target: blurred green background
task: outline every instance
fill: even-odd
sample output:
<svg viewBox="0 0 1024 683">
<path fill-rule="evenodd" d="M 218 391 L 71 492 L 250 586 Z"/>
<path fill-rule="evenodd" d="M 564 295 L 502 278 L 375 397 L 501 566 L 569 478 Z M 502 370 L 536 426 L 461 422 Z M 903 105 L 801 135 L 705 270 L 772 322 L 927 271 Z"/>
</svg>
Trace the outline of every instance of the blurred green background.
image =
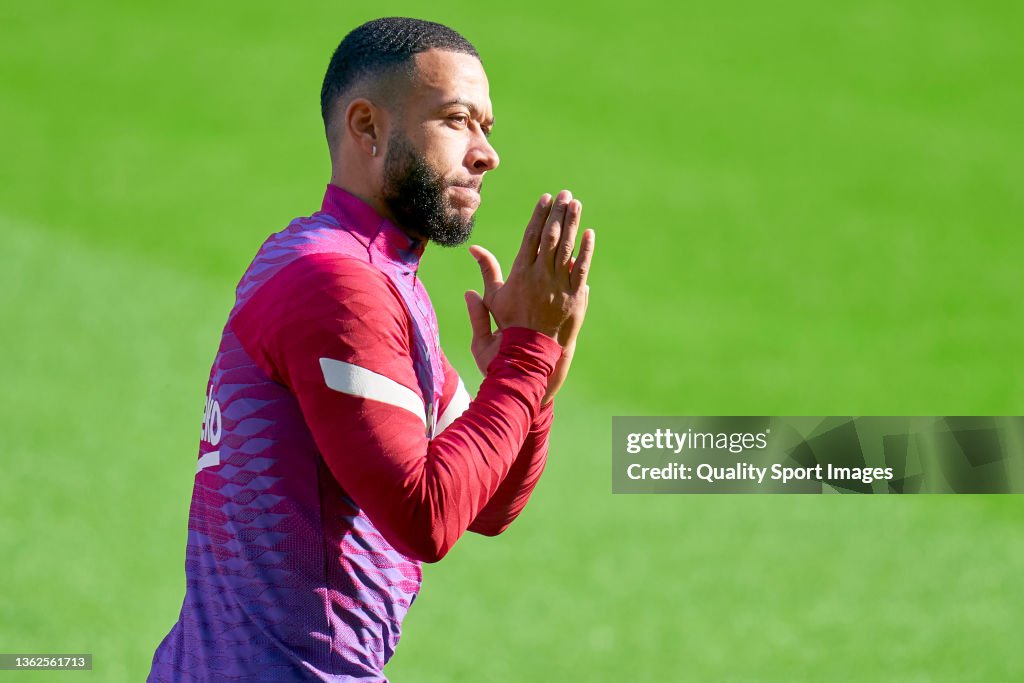
<svg viewBox="0 0 1024 683">
<path fill-rule="evenodd" d="M 491 80 L 501 168 L 488 178 L 475 239 L 509 263 L 536 195 L 569 186 L 584 203 L 584 223 L 598 229 L 590 312 L 569 386 L 560 395 L 549 468 L 522 518 L 498 540 L 468 536 L 438 565 L 430 566 L 388 675 L 401 681 L 1023 681 L 1024 500 L 1017 497 L 611 496 L 610 416 L 631 414 L 1021 414 L 1024 410 L 1022 289 L 1024 7 L 1020 3 L 905 1 L 661 3 L 379 3 L 363 10 L 346 3 L 174 3 L 5 2 L 0 7 L 0 343 L 7 362 L 0 394 L 0 652 L 94 652 L 93 672 L 0 674 L 5 679 L 139 681 L 182 604 L 186 526 L 206 380 L 237 280 L 265 236 L 318 207 L 330 171 L 317 103 L 328 56 L 348 29 L 378 15 L 413 15 L 449 23 L 478 45 Z M 479 283 L 467 251 L 430 247 L 421 272 L 433 296 L 448 354 L 469 380 L 475 377 L 461 292 Z"/>
</svg>

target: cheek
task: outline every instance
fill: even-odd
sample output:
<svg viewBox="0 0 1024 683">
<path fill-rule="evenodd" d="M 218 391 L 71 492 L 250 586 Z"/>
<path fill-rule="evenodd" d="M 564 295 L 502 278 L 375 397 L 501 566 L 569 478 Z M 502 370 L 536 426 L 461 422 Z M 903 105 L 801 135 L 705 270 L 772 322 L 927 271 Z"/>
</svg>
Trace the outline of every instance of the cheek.
<svg viewBox="0 0 1024 683">
<path fill-rule="evenodd" d="M 426 139 L 425 155 L 433 167 L 445 177 L 449 177 L 460 174 L 464 166 L 468 150 L 468 140 L 465 132 L 448 129 L 436 131 Z"/>
</svg>

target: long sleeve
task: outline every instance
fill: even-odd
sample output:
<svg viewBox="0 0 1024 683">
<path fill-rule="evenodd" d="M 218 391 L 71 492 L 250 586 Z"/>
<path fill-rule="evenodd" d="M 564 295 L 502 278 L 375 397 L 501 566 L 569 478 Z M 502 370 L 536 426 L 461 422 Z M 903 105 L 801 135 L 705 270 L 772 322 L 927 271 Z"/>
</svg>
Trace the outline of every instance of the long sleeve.
<svg viewBox="0 0 1024 683">
<path fill-rule="evenodd" d="M 561 351 L 555 340 L 525 328 L 506 329 L 499 353 L 491 364 L 477 396 L 463 414 L 432 440 L 428 440 L 422 399 L 412 360 L 413 331 L 407 314 L 391 282 L 371 265 L 359 261 L 314 254 L 300 258 L 264 285 L 235 317 L 236 333 L 267 374 L 291 389 L 316 445 L 333 476 L 389 543 L 410 557 L 429 562 L 442 558 L 484 509 L 512 468 L 538 414 L 547 380 Z"/>
<path fill-rule="evenodd" d="M 468 528 L 472 532 L 489 536 L 495 536 L 505 531 L 524 509 L 543 472 L 547 461 L 549 434 L 553 419 L 553 402 L 540 407 L 531 425 L 526 438 L 509 472 L 493 495 Z M 444 356 L 445 386 L 443 403 L 439 429 L 456 419 L 470 404 L 468 394 L 457 372 Z"/>
</svg>

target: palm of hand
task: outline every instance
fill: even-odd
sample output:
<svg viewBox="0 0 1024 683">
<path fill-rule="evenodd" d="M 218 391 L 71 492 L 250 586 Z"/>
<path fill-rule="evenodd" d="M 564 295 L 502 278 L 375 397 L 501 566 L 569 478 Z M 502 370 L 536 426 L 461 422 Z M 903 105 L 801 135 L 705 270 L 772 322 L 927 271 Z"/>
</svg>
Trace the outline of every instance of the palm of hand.
<svg viewBox="0 0 1024 683">
<path fill-rule="evenodd" d="M 552 336 L 562 347 L 562 353 L 549 378 L 543 402 L 549 403 L 564 382 L 573 358 L 578 333 L 582 325 L 589 302 L 589 287 L 585 284 L 595 238 L 592 230 L 585 231 L 579 259 L 571 257 L 582 204 L 571 200 L 570 192 L 559 194 L 561 201 L 554 209 L 550 197 L 542 197 L 526 230 L 522 246 L 506 282 L 497 260 L 488 250 L 473 245 L 469 250 L 480 266 L 484 284 L 484 296 L 474 291 L 466 292 L 466 301 L 473 332 L 471 349 L 479 369 L 483 375 L 501 347 L 501 327 L 522 325 Z M 522 301 L 534 301 L 548 312 L 547 324 L 542 320 L 523 316 Z M 492 316 L 498 329 L 492 331 Z"/>
</svg>

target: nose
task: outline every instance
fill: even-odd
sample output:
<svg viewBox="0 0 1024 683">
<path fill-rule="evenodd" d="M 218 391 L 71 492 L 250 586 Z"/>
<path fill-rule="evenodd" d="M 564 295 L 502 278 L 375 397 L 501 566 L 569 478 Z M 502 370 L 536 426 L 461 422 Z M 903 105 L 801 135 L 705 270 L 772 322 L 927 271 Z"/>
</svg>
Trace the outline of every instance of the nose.
<svg viewBox="0 0 1024 683">
<path fill-rule="evenodd" d="M 483 132 L 478 130 L 474 136 L 472 145 L 468 153 L 468 165 L 474 172 L 482 173 L 496 169 L 500 163 L 500 159 L 495 149 Z"/>
</svg>

